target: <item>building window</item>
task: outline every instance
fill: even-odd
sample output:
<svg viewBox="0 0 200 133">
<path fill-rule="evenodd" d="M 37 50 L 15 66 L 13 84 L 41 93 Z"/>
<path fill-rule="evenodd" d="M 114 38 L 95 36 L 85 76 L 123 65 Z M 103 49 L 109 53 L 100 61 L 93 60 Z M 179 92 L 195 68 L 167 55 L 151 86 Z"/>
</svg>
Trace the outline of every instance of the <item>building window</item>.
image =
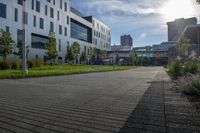
<svg viewBox="0 0 200 133">
<path fill-rule="evenodd" d="M 71 32 L 69 33 L 71 33 L 71 37 L 76 39 L 92 43 L 92 29 L 80 23 L 73 19 L 71 19 L 71 29 L 70 27 Z"/>
<path fill-rule="evenodd" d="M 36 27 L 36 16 L 34 14 L 33 19 L 33 26 Z"/>
<path fill-rule="evenodd" d="M 50 22 L 50 32 L 54 32 L 54 23 L 52 22 Z"/>
<path fill-rule="evenodd" d="M 67 28 L 65 26 L 65 36 L 67 36 Z"/>
<path fill-rule="evenodd" d="M 22 20 L 23 24 L 28 24 L 28 16 L 27 12 L 23 12 L 23 15 Z"/>
<path fill-rule="evenodd" d="M 40 1 L 36 1 L 36 11 L 39 12 L 40 12 Z"/>
<path fill-rule="evenodd" d="M 57 19 L 59 22 L 60 16 L 60 14 L 58 10 L 57 15 Z"/>
<path fill-rule="evenodd" d="M 63 26 L 59 25 L 59 34 L 62 35 L 62 27 Z"/>
<path fill-rule="evenodd" d="M 51 3 L 51 0 L 47 0 L 47 2 Z"/>
<path fill-rule="evenodd" d="M 59 38 L 59 52 L 61 52 L 61 40 Z"/>
<path fill-rule="evenodd" d="M 18 10 L 19 9 L 15 8 L 15 20 L 17 23 L 18 19 Z"/>
<path fill-rule="evenodd" d="M 53 18 L 54 18 L 54 9 L 52 8 L 50 8 L 50 17 Z"/>
<path fill-rule="evenodd" d="M 5 18 L 6 18 L 6 15 L 7 11 L 6 13 L 7 9 L 7 6 L 4 4 L 0 3 L 0 17 Z"/>
<path fill-rule="evenodd" d="M 36 0 L 32 0 L 32 10 L 34 10 L 34 7 L 35 3 L 34 5 L 35 1 Z"/>
<path fill-rule="evenodd" d="M 40 35 L 32 33 L 31 38 L 31 47 L 34 48 L 42 49 L 46 49 L 46 44 L 48 44 L 49 38 L 45 36 Z"/>
<path fill-rule="evenodd" d="M 45 14 L 47 17 L 48 13 L 48 8 L 46 4 L 45 6 Z"/>
<path fill-rule="evenodd" d="M 42 18 L 40 18 L 40 28 L 43 29 L 44 29 L 44 19 Z"/>
<path fill-rule="evenodd" d="M 69 16 L 67 16 L 67 23 L 69 26 Z"/>
<path fill-rule="evenodd" d="M 62 9 L 62 0 L 60 0 L 60 9 Z"/>
<path fill-rule="evenodd" d="M 65 10 L 67 13 L 67 5 L 66 1 L 64 5 L 65 6 Z"/>
<path fill-rule="evenodd" d="M 26 1 L 24 0 L 18 0 L 18 4 L 23 5 L 23 1 Z"/>
<path fill-rule="evenodd" d="M 53 4 L 55 5 L 55 0 L 53 0 Z"/>
<path fill-rule="evenodd" d="M 10 29 L 7 25 L 6 27 L 6 32 L 9 32 L 10 30 Z"/>
</svg>

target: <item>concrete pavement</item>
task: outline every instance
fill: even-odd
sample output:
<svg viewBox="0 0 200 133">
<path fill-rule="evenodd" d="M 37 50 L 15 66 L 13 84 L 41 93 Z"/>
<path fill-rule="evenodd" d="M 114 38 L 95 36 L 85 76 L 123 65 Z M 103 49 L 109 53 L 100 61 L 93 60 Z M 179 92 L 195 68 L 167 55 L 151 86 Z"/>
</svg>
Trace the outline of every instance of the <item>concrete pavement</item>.
<svg viewBox="0 0 200 133">
<path fill-rule="evenodd" d="M 42 133 L 60 132 L 67 133 L 88 132 L 92 133 L 123 132 L 146 132 L 179 132 L 182 127 L 183 131 L 199 132 L 199 125 L 200 121 L 192 109 L 191 106 L 185 97 L 181 97 L 179 93 L 175 93 L 171 89 L 171 84 L 169 78 L 161 67 L 150 67 L 146 68 L 141 68 L 124 71 L 100 73 L 96 73 L 76 75 L 27 79 L 11 80 L 0 80 L 0 133 L 14 132 L 23 133 L 27 132 Z M 187 120 L 190 120 L 191 124 L 187 124 Z M 185 114 L 181 116 L 183 110 Z M 186 124 L 189 126 L 181 127 Z"/>
</svg>

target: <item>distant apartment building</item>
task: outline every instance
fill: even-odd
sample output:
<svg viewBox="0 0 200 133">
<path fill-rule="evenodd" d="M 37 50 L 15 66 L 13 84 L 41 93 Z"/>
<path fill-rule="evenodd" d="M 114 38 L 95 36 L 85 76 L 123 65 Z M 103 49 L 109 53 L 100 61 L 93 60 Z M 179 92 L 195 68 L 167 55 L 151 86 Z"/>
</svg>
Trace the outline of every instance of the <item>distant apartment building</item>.
<svg viewBox="0 0 200 133">
<path fill-rule="evenodd" d="M 177 41 L 179 37 L 187 25 L 193 25 L 197 24 L 197 18 L 195 17 L 191 18 L 185 19 L 184 18 L 176 19 L 175 21 L 169 22 L 167 23 L 168 27 L 168 41 Z"/>
<path fill-rule="evenodd" d="M 111 29 L 102 22 L 95 18 L 91 16 L 88 17 L 83 14 L 70 6 L 70 0 L 0 0 L 0 28 L 5 30 L 11 33 L 12 37 L 15 42 L 13 45 L 15 53 L 18 49 L 18 44 L 20 40 L 22 40 L 23 29 L 25 26 L 25 33 L 26 37 L 25 40 L 25 44 L 30 47 L 28 58 L 35 58 L 46 59 L 46 53 L 47 51 L 45 46 L 48 41 L 48 37 L 50 32 L 54 32 L 56 37 L 57 44 L 58 58 L 59 62 L 65 62 L 65 56 L 69 48 L 74 42 L 78 42 L 80 44 L 81 52 L 85 52 L 86 54 L 90 53 L 91 48 L 95 48 L 98 50 L 110 50 L 111 44 Z"/>
<path fill-rule="evenodd" d="M 121 45 L 124 46 L 133 46 L 133 40 L 131 36 L 129 35 L 125 35 L 121 36 Z"/>
</svg>

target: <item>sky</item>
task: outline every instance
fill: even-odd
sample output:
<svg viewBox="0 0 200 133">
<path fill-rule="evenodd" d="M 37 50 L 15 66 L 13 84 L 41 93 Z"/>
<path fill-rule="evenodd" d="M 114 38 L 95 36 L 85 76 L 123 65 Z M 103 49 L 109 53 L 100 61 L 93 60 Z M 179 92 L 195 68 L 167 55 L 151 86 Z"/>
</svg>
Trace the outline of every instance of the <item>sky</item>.
<svg viewBox="0 0 200 133">
<path fill-rule="evenodd" d="M 129 34 L 132 36 L 134 45 L 135 47 L 157 44 L 159 44 L 164 41 L 167 41 L 167 27 L 166 22 L 173 21 L 174 19 L 181 18 L 197 17 L 198 21 L 200 20 L 200 5 L 197 4 L 195 0 L 71 0 L 71 6 L 77 9 L 86 15 L 91 15 L 102 21 L 111 28 L 112 34 L 112 45 L 116 44 L 116 45 L 120 44 L 120 36 L 125 34 Z"/>
</svg>

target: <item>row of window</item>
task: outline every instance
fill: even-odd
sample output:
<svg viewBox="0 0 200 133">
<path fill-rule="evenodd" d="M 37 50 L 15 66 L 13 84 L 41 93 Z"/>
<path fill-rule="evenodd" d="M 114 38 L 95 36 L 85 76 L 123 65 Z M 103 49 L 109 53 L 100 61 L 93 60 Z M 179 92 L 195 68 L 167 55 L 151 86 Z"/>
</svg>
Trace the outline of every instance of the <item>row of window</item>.
<svg viewBox="0 0 200 133">
<path fill-rule="evenodd" d="M 94 36 L 105 40 L 108 41 L 112 40 L 109 38 L 111 37 L 108 37 L 102 33 L 98 32 L 99 31 L 94 30 Z"/>
<path fill-rule="evenodd" d="M 109 30 L 103 26 L 101 25 L 97 22 L 96 21 L 96 26 L 99 31 L 100 29 L 100 31 L 105 33 L 109 35 L 111 35 L 111 34 L 110 30 Z M 95 21 L 93 19 L 93 27 L 95 27 Z"/>
</svg>

